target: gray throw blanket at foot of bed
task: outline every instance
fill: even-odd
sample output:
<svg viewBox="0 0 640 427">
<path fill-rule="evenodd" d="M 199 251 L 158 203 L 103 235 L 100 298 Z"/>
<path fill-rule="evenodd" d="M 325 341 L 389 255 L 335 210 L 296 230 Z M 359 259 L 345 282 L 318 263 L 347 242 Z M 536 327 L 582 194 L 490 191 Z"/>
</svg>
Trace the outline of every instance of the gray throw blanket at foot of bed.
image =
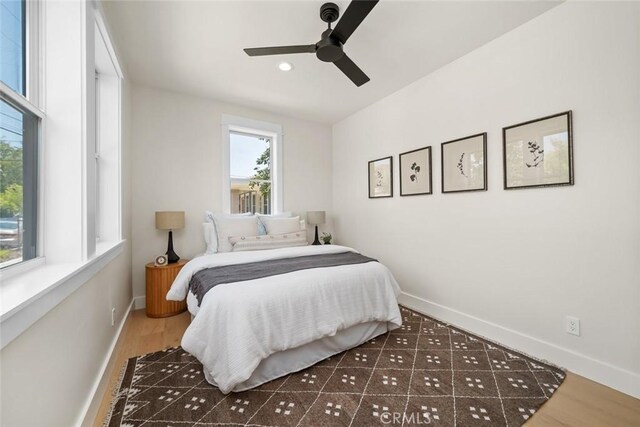
<svg viewBox="0 0 640 427">
<path fill-rule="evenodd" d="M 240 264 L 236 264 L 210 268 L 202 270 L 193 275 L 189 284 L 191 291 L 195 294 L 200 305 L 205 294 L 214 287 L 220 284 L 238 282 L 251 280 L 308 269 L 330 267 L 371 262 L 377 262 L 377 260 L 352 252 L 315 255 L 278 259 Z"/>
</svg>

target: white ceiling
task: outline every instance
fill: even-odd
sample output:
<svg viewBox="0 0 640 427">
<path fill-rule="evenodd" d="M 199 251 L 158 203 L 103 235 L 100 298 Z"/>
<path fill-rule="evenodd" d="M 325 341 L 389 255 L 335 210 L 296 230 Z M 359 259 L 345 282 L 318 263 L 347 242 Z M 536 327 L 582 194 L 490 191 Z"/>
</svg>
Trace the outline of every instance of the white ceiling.
<svg viewBox="0 0 640 427">
<path fill-rule="evenodd" d="M 559 4 L 545 1 L 411 1 L 381 0 L 345 45 L 345 51 L 372 80 L 358 88 L 332 64 L 319 61 L 314 54 L 304 54 L 266 57 L 248 57 L 241 49 L 248 47 L 306 44 L 316 43 L 327 25 L 318 18 L 321 1 L 149 1 L 111 0 L 104 6 L 129 78 L 147 85 L 271 111 L 294 117 L 327 123 L 334 123 L 443 66 Z M 290 72 L 278 71 L 277 64 L 285 59 L 296 67 Z M 335 1 L 343 12 L 349 1 Z"/>
</svg>

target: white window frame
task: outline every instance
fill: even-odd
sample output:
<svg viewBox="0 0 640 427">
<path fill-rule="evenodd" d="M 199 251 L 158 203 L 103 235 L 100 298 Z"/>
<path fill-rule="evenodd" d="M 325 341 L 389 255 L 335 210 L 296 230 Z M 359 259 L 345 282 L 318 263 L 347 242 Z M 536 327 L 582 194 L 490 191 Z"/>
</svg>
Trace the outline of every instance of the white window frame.
<svg viewBox="0 0 640 427">
<path fill-rule="evenodd" d="M 222 192 L 222 209 L 224 213 L 231 213 L 231 205 L 230 152 L 230 132 L 236 132 L 259 136 L 266 136 L 272 139 L 271 147 L 272 153 L 271 152 L 272 210 L 272 214 L 280 213 L 284 211 L 283 160 L 283 135 L 282 126 L 278 124 L 231 115 L 223 114 L 222 117 Z"/>
<path fill-rule="evenodd" d="M 43 105 L 40 87 L 41 89 L 44 73 L 42 68 L 41 54 L 42 52 L 40 48 L 43 44 L 41 28 L 42 24 L 41 2 L 32 0 L 26 2 L 26 20 L 27 28 L 26 37 L 27 53 L 26 76 L 26 89 L 27 98 L 34 104 L 38 106 Z"/>
<path fill-rule="evenodd" d="M 87 218 L 93 223 L 93 227 L 88 227 L 87 240 L 87 248 L 91 249 L 86 257 L 91 258 L 94 254 L 97 246 L 103 243 L 120 241 L 122 237 L 122 201 L 121 178 L 121 151 L 122 81 L 124 76 L 100 9 L 95 9 L 95 29 L 94 36 L 96 44 L 103 43 L 105 50 L 96 50 L 95 55 L 102 55 L 101 60 L 105 69 L 100 69 L 96 61 L 94 106 L 95 104 L 95 140 L 87 149 L 94 170 L 88 177 L 87 189 L 96 189 L 93 210 L 93 218 Z M 106 124 L 105 128 L 101 127 L 104 120 Z"/>
</svg>

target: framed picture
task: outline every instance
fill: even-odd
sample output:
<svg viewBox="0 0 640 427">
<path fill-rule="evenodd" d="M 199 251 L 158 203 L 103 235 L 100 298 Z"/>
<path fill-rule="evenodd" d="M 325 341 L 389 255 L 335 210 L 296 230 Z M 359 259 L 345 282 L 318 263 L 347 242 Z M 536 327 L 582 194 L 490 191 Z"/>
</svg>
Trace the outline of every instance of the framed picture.
<svg viewBox="0 0 640 427">
<path fill-rule="evenodd" d="M 376 198 L 393 197 L 393 160 L 391 156 L 367 162 L 368 163 L 368 174 L 369 194 L 369 198 Z"/>
<path fill-rule="evenodd" d="M 400 173 L 400 196 L 425 195 L 432 194 L 432 167 L 431 146 L 426 147 L 406 152 L 399 155 Z"/>
<path fill-rule="evenodd" d="M 448 193 L 472 191 L 487 191 L 487 183 L 486 148 L 487 132 L 443 143 L 441 146 L 441 163 L 442 185 L 442 193 Z"/>
<path fill-rule="evenodd" d="M 572 137 L 572 112 L 569 111 L 503 128 L 503 153 L 504 189 L 510 189 L 570 185 L 574 185 L 573 168 Z"/>
</svg>

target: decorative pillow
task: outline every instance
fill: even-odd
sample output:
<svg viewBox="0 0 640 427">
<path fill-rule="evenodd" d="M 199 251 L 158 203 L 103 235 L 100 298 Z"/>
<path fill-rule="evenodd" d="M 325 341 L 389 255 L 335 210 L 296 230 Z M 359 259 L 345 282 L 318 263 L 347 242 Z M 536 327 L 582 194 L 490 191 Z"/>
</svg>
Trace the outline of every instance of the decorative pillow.
<svg viewBox="0 0 640 427">
<path fill-rule="evenodd" d="M 281 234 L 274 234 L 258 236 L 248 236 L 230 237 L 229 240 L 233 248 L 234 252 L 242 251 L 274 249 L 297 246 L 304 246 L 308 244 L 306 238 L 306 233 L 298 230 L 297 232 Z"/>
<path fill-rule="evenodd" d="M 257 217 L 253 216 L 240 216 L 223 218 L 214 216 L 214 222 L 216 230 L 218 246 L 217 251 L 220 252 L 229 252 L 233 249 L 231 244 L 229 241 L 229 237 L 234 236 L 255 236 L 257 233 Z"/>
<path fill-rule="evenodd" d="M 268 235 L 275 234 L 281 234 L 292 233 L 300 230 L 300 216 L 288 218 L 271 218 L 263 217 L 262 221 L 265 226 Z"/>
<path fill-rule="evenodd" d="M 205 211 L 205 223 L 203 223 L 203 228 L 205 240 L 207 247 L 206 254 L 215 254 L 218 250 L 218 239 L 217 232 L 215 227 L 214 218 L 230 218 L 251 216 L 251 212 L 239 214 L 232 214 L 214 213 L 210 211 Z M 210 224 L 210 227 L 205 226 L 206 222 Z"/>
<path fill-rule="evenodd" d="M 262 218 L 288 218 L 293 217 L 292 212 L 288 211 L 287 212 L 283 212 L 279 214 L 263 215 L 265 214 L 255 214 L 258 218 L 258 235 L 266 235 L 267 233 L 264 223 L 262 222 Z"/>
</svg>

